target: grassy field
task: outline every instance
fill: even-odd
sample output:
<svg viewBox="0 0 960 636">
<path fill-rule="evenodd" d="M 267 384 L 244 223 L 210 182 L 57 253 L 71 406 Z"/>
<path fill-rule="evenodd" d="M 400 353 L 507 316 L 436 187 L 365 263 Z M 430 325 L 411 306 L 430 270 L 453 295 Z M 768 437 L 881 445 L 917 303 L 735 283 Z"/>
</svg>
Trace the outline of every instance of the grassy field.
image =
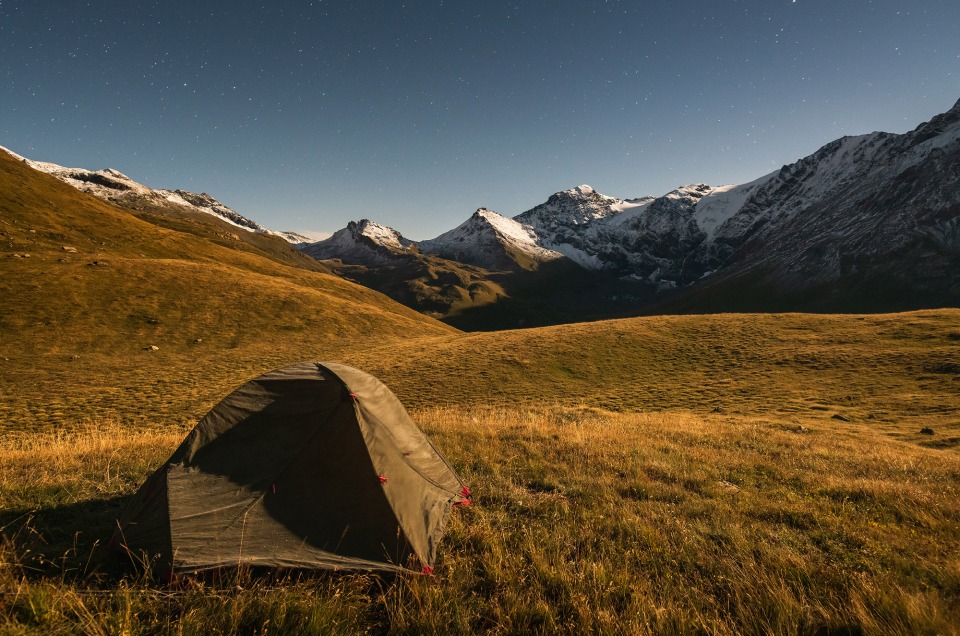
<svg viewBox="0 0 960 636">
<path fill-rule="evenodd" d="M 960 620 L 960 471 L 955 451 L 893 439 L 888 434 L 846 425 L 801 430 L 768 419 L 688 412 L 616 413 L 590 408 L 444 408 L 415 411 L 415 416 L 475 491 L 475 505 L 456 512 L 434 576 L 385 580 L 363 575 L 330 575 L 298 581 L 261 580 L 241 573 L 228 580 L 165 588 L 110 557 L 102 546 L 119 505 L 149 470 L 163 460 L 180 439 L 180 431 L 156 428 L 133 435 L 116 421 L 91 424 L 67 434 L 9 435 L 1 448 L 0 498 L 5 525 L 0 574 L 2 629 L 8 633 L 545 633 L 956 633 Z"/>
<path fill-rule="evenodd" d="M 126 357 L 97 354 L 65 362 L 63 350 L 1 365 L 5 430 L 0 457 L 0 523 L 3 527 L 0 624 L 9 633 L 478 633 L 960 633 L 960 311 L 940 311 L 886 316 L 724 316 L 647 318 L 488 334 L 455 334 L 394 342 L 371 349 L 280 340 L 222 350 L 189 348 Z M 166 588 L 109 555 L 102 546 L 126 497 L 169 454 L 195 420 L 220 397 L 260 370 L 310 357 L 344 360 L 376 372 L 397 392 L 476 494 L 475 505 L 454 517 L 434 576 L 385 580 L 371 576 L 333 575 L 298 581 L 264 580 L 240 572 L 234 580 Z"/>
</svg>

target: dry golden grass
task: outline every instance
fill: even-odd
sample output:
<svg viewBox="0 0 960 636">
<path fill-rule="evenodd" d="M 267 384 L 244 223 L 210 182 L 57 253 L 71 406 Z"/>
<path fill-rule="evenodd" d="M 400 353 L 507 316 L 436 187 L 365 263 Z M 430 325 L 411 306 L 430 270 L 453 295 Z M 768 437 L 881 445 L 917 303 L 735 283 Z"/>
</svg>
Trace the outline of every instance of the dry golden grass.
<svg viewBox="0 0 960 636">
<path fill-rule="evenodd" d="M 40 504 L 1 552 L 2 625 L 11 631 L 110 633 L 706 633 L 862 633 L 871 634 L 958 633 L 960 600 L 960 465 L 955 452 L 921 447 L 882 433 L 831 426 L 802 432 L 766 419 L 722 414 L 669 413 L 616 413 L 590 408 L 444 408 L 413 413 L 476 493 L 473 506 L 455 512 L 434 576 L 384 581 L 356 574 L 280 582 L 238 575 L 228 583 L 199 582 L 177 589 L 158 587 L 143 576 L 118 570 L 89 537 L 72 537 L 48 524 L 85 512 L 95 524 L 111 518 L 112 510 L 96 512 L 97 502 L 131 493 L 138 475 L 163 460 L 184 434 L 180 429 L 148 431 L 133 440 L 112 423 L 65 434 L 9 438 L 0 450 L 5 472 L 0 481 L 0 509 Z"/>
<path fill-rule="evenodd" d="M 552 404 L 592 406 L 617 411 L 687 410 L 708 412 L 719 406 L 728 413 L 774 417 L 800 425 L 815 425 L 838 415 L 848 419 L 848 426 L 881 430 L 922 443 L 958 444 L 960 429 L 960 310 L 940 310 L 902 314 L 865 316 L 789 315 L 732 315 L 641 318 L 493 333 L 422 336 L 411 326 L 405 339 L 401 321 L 381 322 L 376 315 L 344 325 L 342 337 L 332 335 L 329 328 L 275 329 L 263 320 L 237 325 L 230 338 L 210 337 L 198 345 L 171 338 L 156 352 L 78 349 L 69 339 L 50 342 L 45 353 L 8 354 L 0 363 L 0 430 L 72 426 L 91 417 L 114 417 L 132 425 L 192 424 L 222 397 L 247 380 L 273 368 L 308 359 L 343 361 L 378 375 L 408 406 L 489 404 L 503 405 Z M 184 328 L 186 334 L 204 334 L 199 317 L 191 313 Z M 937 430 L 935 440 L 917 434 L 925 426 Z M 119 340 L 123 333 L 103 337 Z"/>
<path fill-rule="evenodd" d="M 832 426 L 801 432 L 770 420 L 726 415 L 675 413 L 616 414 L 592 409 L 475 410 L 471 415 L 456 409 L 425 413 L 423 418 L 467 479 L 476 486 L 478 507 L 456 522 L 443 560 L 460 590 L 452 595 L 475 600 L 473 611 L 460 607 L 462 632 L 486 626 L 508 633 L 540 628 L 547 632 L 627 632 L 786 633 L 824 629 L 892 633 L 953 633 L 960 624 L 960 467 L 955 456 L 893 440 L 881 433 L 844 430 Z M 437 613 L 451 592 L 424 585 L 415 589 L 427 595 Z M 490 624 L 484 624 L 484 605 L 495 607 Z"/>
<path fill-rule="evenodd" d="M 188 431 L 174 427 L 137 430 L 134 435 L 127 427 L 115 421 L 88 422 L 72 429 L 43 432 L 14 432 L 4 435 L 0 443 L 0 499 L 4 509 L 33 509 L 45 506 L 73 504 L 93 496 L 105 498 L 129 492 L 140 484 L 145 473 L 163 462 Z"/>
<path fill-rule="evenodd" d="M 929 415 L 960 417 L 956 396 L 960 390 L 960 310 L 939 310 L 886 315 L 742 314 L 650 317 L 565 325 L 536 329 L 460 335 L 429 341 L 408 341 L 392 347 L 389 356 L 378 350 L 345 352 L 349 358 L 384 380 L 408 405 L 468 404 L 478 400 L 498 404 L 546 400 L 626 411 L 677 408 L 709 410 L 718 406 L 736 413 L 769 413 L 801 417 L 817 411 L 827 418 L 837 413 L 859 420 L 871 419 L 876 424 Z"/>
</svg>

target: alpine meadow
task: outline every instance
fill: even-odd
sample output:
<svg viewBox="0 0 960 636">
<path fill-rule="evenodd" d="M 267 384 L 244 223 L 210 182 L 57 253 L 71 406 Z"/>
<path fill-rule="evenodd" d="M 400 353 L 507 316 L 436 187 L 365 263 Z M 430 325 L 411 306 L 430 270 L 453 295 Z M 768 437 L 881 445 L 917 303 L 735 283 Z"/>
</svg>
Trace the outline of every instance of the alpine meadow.
<svg viewBox="0 0 960 636">
<path fill-rule="evenodd" d="M 635 316 L 510 330 L 465 332 L 336 275 L 342 263 L 310 260 L 280 236 L 243 230 L 213 215 L 156 207 L 121 207 L 32 168 L 24 159 L 0 153 L 0 298 L 0 632 L 14 634 L 324 634 L 328 633 L 653 634 L 960 634 L 960 310 L 949 306 L 897 313 L 736 313 Z M 145 478 L 162 465 L 201 417 L 242 383 L 278 367 L 306 360 L 338 361 L 365 370 L 390 388 L 472 492 L 472 504 L 452 510 L 432 574 L 253 569 L 243 566 L 165 583 L 151 557 L 108 549 L 119 515 Z"/>
</svg>

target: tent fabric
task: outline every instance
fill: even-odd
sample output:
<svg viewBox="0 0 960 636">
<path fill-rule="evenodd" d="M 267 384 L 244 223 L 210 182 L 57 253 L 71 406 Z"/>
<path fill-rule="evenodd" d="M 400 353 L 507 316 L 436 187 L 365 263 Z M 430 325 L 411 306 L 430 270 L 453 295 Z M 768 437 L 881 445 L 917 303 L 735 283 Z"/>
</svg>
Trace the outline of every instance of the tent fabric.
<svg viewBox="0 0 960 636">
<path fill-rule="evenodd" d="M 322 362 L 306 362 L 275 370 L 248 382 L 217 404 L 198 424 L 163 466 L 147 479 L 124 512 L 113 540 L 129 549 L 152 555 L 176 573 L 240 566 L 394 570 L 432 568 L 452 505 L 466 503 L 469 491 L 388 388 L 371 375 L 345 365 Z"/>
</svg>

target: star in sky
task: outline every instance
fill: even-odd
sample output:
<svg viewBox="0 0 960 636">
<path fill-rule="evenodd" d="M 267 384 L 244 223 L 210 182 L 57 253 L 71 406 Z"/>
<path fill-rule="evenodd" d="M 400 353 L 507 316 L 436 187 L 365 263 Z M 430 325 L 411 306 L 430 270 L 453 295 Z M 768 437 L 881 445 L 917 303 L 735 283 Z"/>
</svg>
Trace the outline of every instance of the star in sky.
<svg viewBox="0 0 960 636">
<path fill-rule="evenodd" d="M 960 95 L 958 78 L 960 3 L 931 0 L 857 0 L 827 4 L 741 0 L 728 4 L 704 0 L 678 0 L 672 3 L 484 2 L 357 3 L 344 0 L 292 3 L 184 2 L 129 3 L 110 0 L 77 11 L 26 0 L 0 1 L 0 144 L 32 158 L 91 168 L 113 167 L 154 188 L 199 188 L 270 228 L 332 230 L 367 216 L 421 240 L 453 227 L 480 205 L 511 216 L 540 203 L 553 192 L 584 183 L 613 196 L 659 195 L 688 182 L 746 182 L 812 152 L 837 137 L 882 129 L 900 133 L 950 107 Z"/>
</svg>

